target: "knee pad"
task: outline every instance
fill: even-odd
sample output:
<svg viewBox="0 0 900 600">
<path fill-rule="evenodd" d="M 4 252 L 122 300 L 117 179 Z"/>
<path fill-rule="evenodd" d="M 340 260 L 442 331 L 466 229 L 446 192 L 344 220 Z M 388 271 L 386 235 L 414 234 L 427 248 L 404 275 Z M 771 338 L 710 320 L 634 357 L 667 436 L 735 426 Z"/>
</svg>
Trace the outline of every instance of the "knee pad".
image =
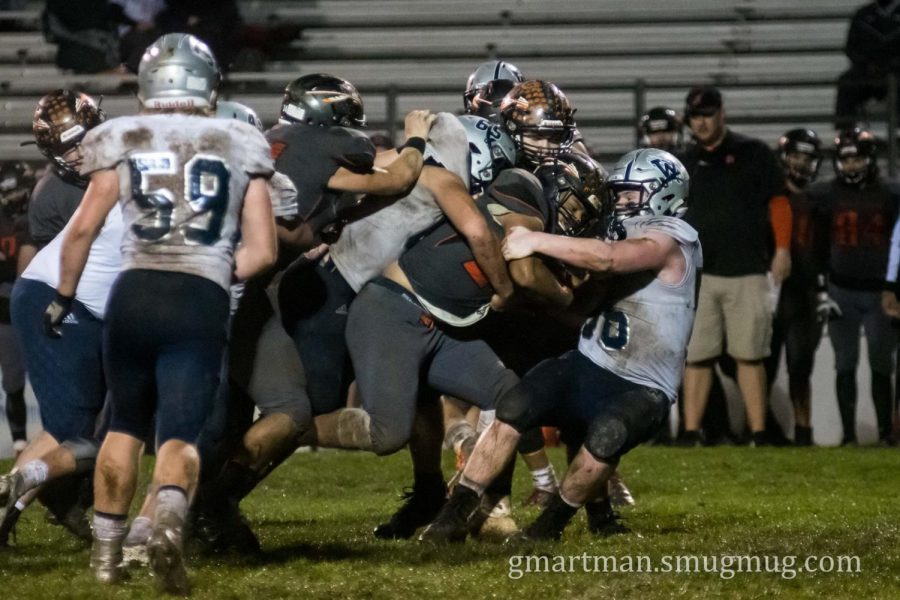
<svg viewBox="0 0 900 600">
<path fill-rule="evenodd" d="M 75 473 L 82 473 L 91 471 L 94 467 L 99 449 L 98 443 L 96 441 L 83 438 L 77 438 L 64 441 L 61 445 L 70 451 L 76 463 Z"/>
<path fill-rule="evenodd" d="M 623 419 L 617 415 L 604 415 L 595 419 L 589 428 L 584 443 L 585 447 L 593 456 L 599 460 L 612 463 L 617 462 L 626 449 L 628 438 L 628 428 Z"/>
<path fill-rule="evenodd" d="M 350 449 L 373 450 L 373 443 L 370 430 L 371 420 L 369 413 L 361 409 L 353 408 L 343 409 L 338 419 L 337 432 L 338 441 L 342 447 Z"/>
<path fill-rule="evenodd" d="M 520 388 L 516 387 L 511 390 L 501 397 L 497 404 L 496 413 L 496 419 L 511 426 L 520 433 L 529 429 L 535 424 L 529 423 L 530 413 L 530 400 L 528 394 L 522 392 Z"/>
</svg>

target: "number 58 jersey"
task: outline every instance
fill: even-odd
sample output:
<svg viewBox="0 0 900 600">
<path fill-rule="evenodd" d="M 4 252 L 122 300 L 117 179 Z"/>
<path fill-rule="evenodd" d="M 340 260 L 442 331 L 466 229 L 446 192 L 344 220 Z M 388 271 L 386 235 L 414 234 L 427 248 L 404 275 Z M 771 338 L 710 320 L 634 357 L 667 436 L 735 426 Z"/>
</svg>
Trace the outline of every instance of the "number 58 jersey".
<svg viewBox="0 0 900 600">
<path fill-rule="evenodd" d="M 243 199 L 251 177 L 271 177 L 273 169 L 268 142 L 256 128 L 239 121 L 173 114 L 115 118 L 93 129 L 86 135 L 80 147 L 82 155 L 81 173 L 88 174 L 101 169 L 116 168 L 119 177 L 120 199 L 125 229 L 122 245 L 123 269 L 149 269 L 187 273 L 210 279 L 227 291 L 231 281 Z"/>
</svg>

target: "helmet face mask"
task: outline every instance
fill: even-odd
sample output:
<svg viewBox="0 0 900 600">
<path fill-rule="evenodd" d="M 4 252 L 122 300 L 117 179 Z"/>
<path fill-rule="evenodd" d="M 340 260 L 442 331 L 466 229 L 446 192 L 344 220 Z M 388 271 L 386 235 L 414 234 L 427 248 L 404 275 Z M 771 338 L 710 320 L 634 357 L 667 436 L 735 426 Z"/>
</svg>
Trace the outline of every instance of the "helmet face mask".
<svg viewBox="0 0 900 600">
<path fill-rule="evenodd" d="M 545 194 L 552 198 L 551 205 L 557 209 L 552 227 L 555 233 L 572 237 L 593 235 L 603 221 L 606 195 L 606 174 L 603 168 L 591 158 L 572 152 L 563 154 L 553 160 L 549 160 L 538 167 L 535 173 L 543 185 Z"/>
<path fill-rule="evenodd" d="M 506 96 L 515 84 L 507 80 L 494 80 L 489 82 L 478 90 L 472 98 L 467 112 L 490 120 L 499 123 L 500 121 L 500 109 L 503 98 Z"/>
<path fill-rule="evenodd" d="M 632 217 L 652 215 L 682 217 L 687 209 L 686 203 L 689 187 L 689 175 L 679 160 L 669 153 L 658 149 L 643 149 L 627 153 L 617 163 L 608 181 L 608 187 L 615 220 L 619 224 Z"/>
<path fill-rule="evenodd" d="M 138 73 L 138 99 L 145 110 L 192 112 L 203 110 L 209 112 L 215 108 L 220 75 L 216 60 L 207 45 L 192 35 L 180 33 L 170 33 L 162 36 L 147 48 L 140 62 Z"/>
<path fill-rule="evenodd" d="M 504 126 L 515 142 L 521 154 L 521 158 L 532 165 L 538 165 L 545 159 L 554 158 L 567 151 L 573 144 L 575 133 L 574 109 L 568 99 L 553 83 L 533 80 L 516 85 L 503 99 L 501 105 L 501 116 Z"/>
<path fill-rule="evenodd" d="M 521 71 L 515 66 L 508 62 L 495 60 L 485 62 L 478 66 L 474 72 L 468 77 L 465 91 L 463 95 L 464 109 L 467 114 L 475 114 L 489 118 L 485 115 L 477 112 L 473 104 L 473 100 L 476 96 L 485 92 L 485 88 L 492 82 L 503 81 L 511 83 L 510 87 L 524 81 Z"/>
<path fill-rule="evenodd" d="M 299 123 L 322 126 L 338 126 L 360 128 L 366 127 L 366 120 L 362 98 L 357 90 L 349 81 L 327 74 L 311 74 L 295 79 L 286 86 L 279 119 L 281 123 Z"/>
<path fill-rule="evenodd" d="M 816 179 L 821 162 L 821 143 L 815 132 L 809 129 L 794 129 L 785 133 L 779 140 L 779 156 L 786 175 L 789 181 L 799 188 L 803 188 Z"/>
<path fill-rule="evenodd" d="M 41 153 L 52 161 L 59 176 L 69 182 L 82 186 L 86 185 L 87 180 L 81 177 L 78 170 L 81 163 L 81 158 L 78 147 L 87 131 L 103 122 L 105 115 L 94 100 L 86 94 L 60 89 L 46 95 L 37 104 L 32 123 L 32 129 L 37 146 Z"/>
<path fill-rule="evenodd" d="M 511 138 L 496 124 L 485 118 L 472 115 L 463 115 L 458 118 L 465 128 L 469 147 L 470 169 L 470 190 L 474 195 L 489 186 L 501 171 L 515 166 L 516 160 L 516 148 Z"/>
<path fill-rule="evenodd" d="M 856 128 L 849 131 L 842 132 L 835 140 L 834 169 L 839 179 L 849 186 L 860 187 L 876 176 L 877 172 L 877 148 L 875 136 L 869 131 Z"/>
</svg>

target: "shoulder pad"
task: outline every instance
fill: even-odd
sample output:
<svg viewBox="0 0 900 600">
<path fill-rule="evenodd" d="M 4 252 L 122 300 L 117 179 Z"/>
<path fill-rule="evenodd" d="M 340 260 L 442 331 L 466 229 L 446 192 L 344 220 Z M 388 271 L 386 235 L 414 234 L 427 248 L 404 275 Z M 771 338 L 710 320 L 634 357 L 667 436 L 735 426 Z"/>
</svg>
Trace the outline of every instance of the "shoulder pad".
<svg viewBox="0 0 900 600">
<path fill-rule="evenodd" d="M 627 239 L 638 237 L 643 233 L 655 231 L 662 233 L 671 237 L 681 244 L 686 245 L 698 242 L 698 233 L 691 225 L 679 218 L 668 216 L 647 216 L 628 219 L 624 223 L 627 233 Z"/>
</svg>

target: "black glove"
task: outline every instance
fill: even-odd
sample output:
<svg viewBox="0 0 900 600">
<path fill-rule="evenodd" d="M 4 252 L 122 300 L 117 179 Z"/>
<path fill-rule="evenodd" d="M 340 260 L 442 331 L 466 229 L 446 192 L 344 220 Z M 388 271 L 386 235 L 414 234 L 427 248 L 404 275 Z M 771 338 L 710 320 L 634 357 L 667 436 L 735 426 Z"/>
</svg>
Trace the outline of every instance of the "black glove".
<svg viewBox="0 0 900 600">
<path fill-rule="evenodd" d="M 62 333 L 61 326 L 66 316 L 70 313 L 71 307 L 74 297 L 68 297 L 57 293 L 56 298 L 46 307 L 43 317 L 43 329 L 46 336 L 53 338 L 62 338 Z"/>
</svg>

